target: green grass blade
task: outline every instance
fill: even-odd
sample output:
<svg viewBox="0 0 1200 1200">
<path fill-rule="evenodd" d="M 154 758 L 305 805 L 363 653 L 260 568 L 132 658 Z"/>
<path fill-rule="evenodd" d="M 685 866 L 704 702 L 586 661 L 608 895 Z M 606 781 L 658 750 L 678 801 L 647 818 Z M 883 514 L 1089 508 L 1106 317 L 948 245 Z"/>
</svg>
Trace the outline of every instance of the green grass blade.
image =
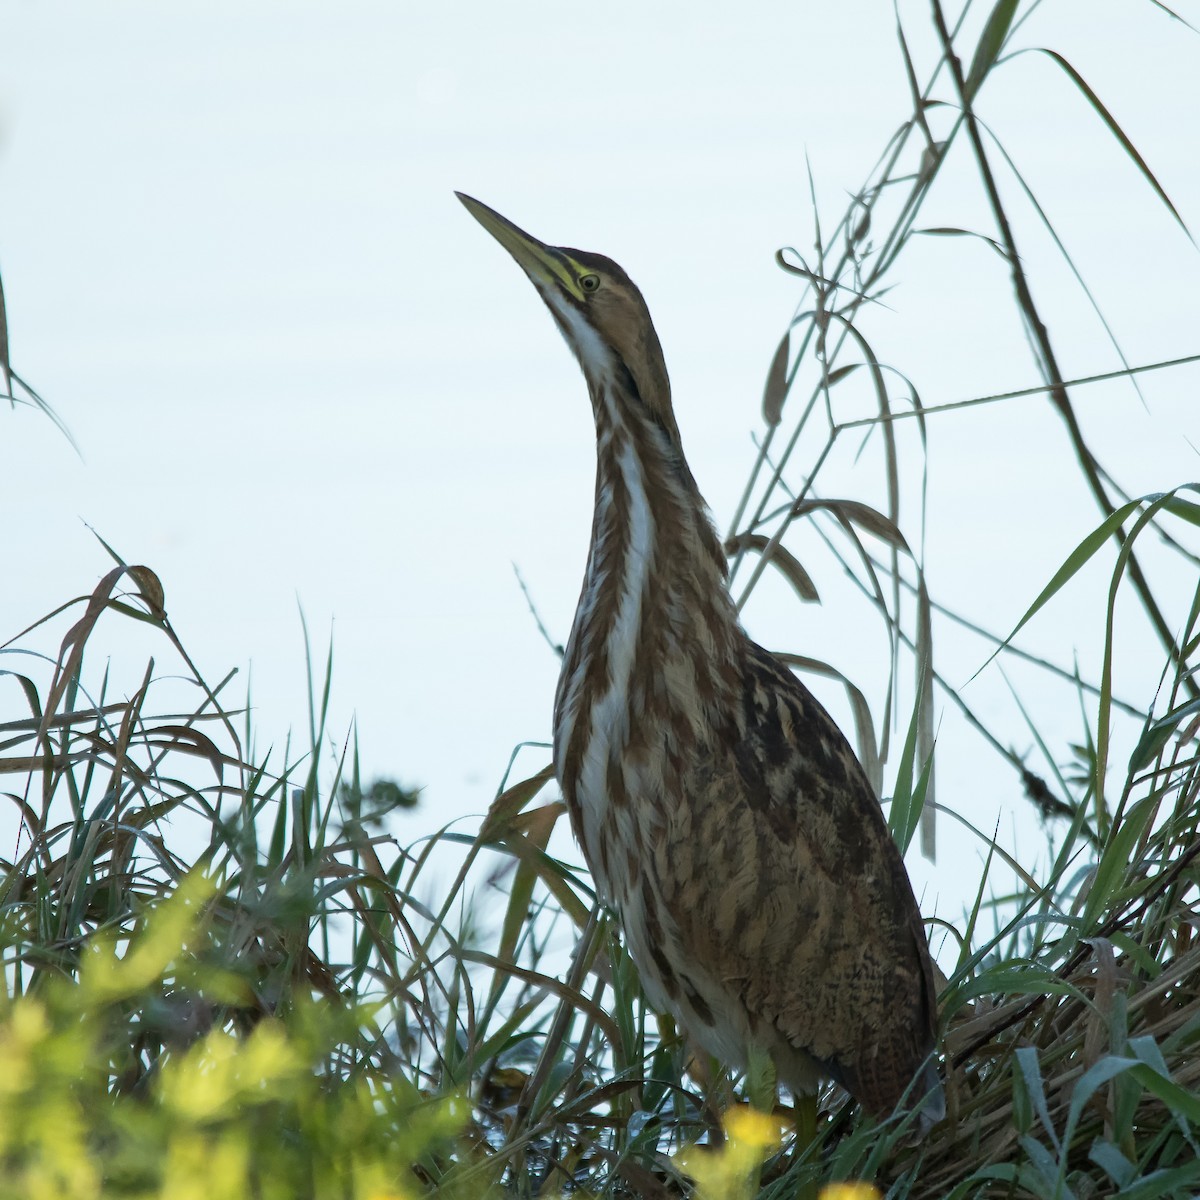
<svg viewBox="0 0 1200 1200">
<path fill-rule="evenodd" d="M 966 80 L 965 89 L 968 101 L 973 100 L 983 82 L 997 61 L 1019 4 L 1019 0 L 998 0 L 989 16 L 973 56 Z"/>
<path fill-rule="evenodd" d="M 976 678 L 1013 639 L 1028 622 L 1087 564 L 1121 526 L 1128 516 L 1146 500 L 1152 500 L 1159 497 L 1148 497 L 1131 501 L 1117 509 L 1099 526 L 1085 537 L 1063 563 L 1007 636 L 992 652 L 971 678 Z"/>
<path fill-rule="evenodd" d="M 1063 70 L 1081 92 L 1149 184 L 1183 231 L 1194 244 L 1194 239 L 1182 217 L 1146 162 L 1112 115 L 1089 85 L 1067 59 L 1057 52 L 1045 47 L 1039 47 L 1021 53 L 1036 52 L 1045 54 Z"/>
</svg>

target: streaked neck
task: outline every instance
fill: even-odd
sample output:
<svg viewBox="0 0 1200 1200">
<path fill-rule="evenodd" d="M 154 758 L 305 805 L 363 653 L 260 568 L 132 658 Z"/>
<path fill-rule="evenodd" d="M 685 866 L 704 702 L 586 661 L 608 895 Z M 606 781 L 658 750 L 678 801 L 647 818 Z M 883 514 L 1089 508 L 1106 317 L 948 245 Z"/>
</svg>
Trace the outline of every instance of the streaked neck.
<svg viewBox="0 0 1200 1200">
<path fill-rule="evenodd" d="M 725 588 L 725 556 L 683 455 L 673 420 L 663 421 L 653 414 L 670 411 L 669 405 L 646 403 L 624 365 L 615 360 L 597 372 L 587 371 L 598 433 L 595 511 L 585 580 L 560 677 L 555 716 L 555 758 L 567 797 L 577 783 L 620 791 L 614 779 L 582 779 L 589 761 L 594 773 L 606 771 L 603 761 L 616 748 L 648 761 L 666 753 L 673 759 L 687 747 L 655 744 L 653 731 L 688 729 L 699 740 L 732 704 L 738 677 L 734 660 L 738 635 L 736 614 Z"/>
</svg>

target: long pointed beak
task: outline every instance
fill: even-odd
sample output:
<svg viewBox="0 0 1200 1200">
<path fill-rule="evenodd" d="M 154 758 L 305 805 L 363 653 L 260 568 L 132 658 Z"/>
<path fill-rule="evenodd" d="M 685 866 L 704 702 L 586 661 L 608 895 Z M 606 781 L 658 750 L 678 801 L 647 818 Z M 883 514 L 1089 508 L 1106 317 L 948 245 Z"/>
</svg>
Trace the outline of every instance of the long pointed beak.
<svg viewBox="0 0 1200 1200">
<path fill-rule="evenodd" d="M 563 289 L 582 301 L 583 295 L 573 272 L 559 251 L 542 243 L 480 201 L 456 191 L 456 195 L 466 208 L 487 231 L 504 247 L 540 290 L 549 287 Z"/>
</svg>

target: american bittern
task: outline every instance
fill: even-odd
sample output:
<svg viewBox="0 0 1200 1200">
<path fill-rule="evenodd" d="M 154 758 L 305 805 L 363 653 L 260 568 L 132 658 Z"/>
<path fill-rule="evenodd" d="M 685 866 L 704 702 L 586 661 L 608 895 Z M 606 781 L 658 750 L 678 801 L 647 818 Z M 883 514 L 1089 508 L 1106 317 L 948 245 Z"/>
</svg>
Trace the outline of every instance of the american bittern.
<svg viewBox="0 0 1200 1200">
<path fill-rule="evenodd" d="M 940 1117 L 944 1107 L 932 1055 L 935 1037 L 935 990 L 925 933 L 907 874 L 869 780 L 836 723 L 788 668 L 744 634 L 728 591 L 726 557 L 683 453 L 662 350 L 642 295 L 621 268 L 605 256 L 544 245 L 477 200 L 458 194 L 468 211 L 507 249 L 536 287 L 584 371 L 595 417 L 598 459 L 593 527 L 585 577 L 559 680 L 554 713 L 554 761 L 572 824 L 603 900 L 616 910 L 651 1004 L 674 1015 L 697 1043 L 728 1064 L 745 1065 L 755 1053 L 766 1053 L 792 1091 L 810 1095 L 823 1075 L 839 1082 L 873 1115 L 890 1113 L 914 1081 L 926 1124 Z"/>
</svg>

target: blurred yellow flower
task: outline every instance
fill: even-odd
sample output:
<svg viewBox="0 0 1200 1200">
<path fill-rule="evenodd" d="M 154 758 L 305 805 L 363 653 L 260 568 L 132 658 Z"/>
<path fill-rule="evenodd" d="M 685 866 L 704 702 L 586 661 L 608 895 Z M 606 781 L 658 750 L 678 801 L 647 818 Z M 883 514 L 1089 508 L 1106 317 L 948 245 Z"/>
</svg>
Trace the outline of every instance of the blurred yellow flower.
<svg viewBox="0 0 1200 1200">
<path fill-rule="evenodd" d="M 740 1143 L 748 1148 L 763 1152 L 763 1156 L 778 1149 L 781 1144 L 785 1122 L 780 1118 L 747 1106 L 739 1106 L 728 1111 L 725 1115 L 723 1124 L 727 1136 L 733 1143 Z"/>
<path fill-rule="evenodd" d="M 182 879 L 169 900 L 154 907 L 138 935 L 130 941 L 123 955 L 118 952 L 118 943 L 112 938 L 100 933 L 91 938 L 82 956 L 79 981 L 84 999 L 93 1004 L 101 1004 L 138 993 L 163 976 L 169 965 L 184 954 L 188 940 L 202 916 L 205 903 L 216 893 L 216 882 L 198 870 L 193 870 Z"/>
<path fill-rule="evenodd" d="M 8 1011 L 6 1024 L 0 1028 L 0 1060 L 6 1065 L 0 1077 L 0 1096 L 18 1096 L 33 1080 L 32 1057 L 35 1050 L 49 1035 L 49 1027 L 44 1009 L 36 999 L 25 997 L 16 1001 Z"/>
<path fill-rule="evenodd" d="M 863 1182 L 846 1181 L 834 1183 L 824 1186 L 819 1195 L 819 1200 L 881 1200 L 881 1192 L 873 1185 Z"/>
<path fill-rule="evenodd" d="M 214 1030 L 183 1055 L 167 1062 L 162 1070 L 159 1088 L 164 1104 L 175 1113 L 191 1121 L 203 1122 L 228 1113 L 247 1100 L 259 1100 L 278 1093 L 286 1081 L 307 1071 L 308 1067 L 295 1048 L 290 1046 L 283 1028 L 277 1021 L 267 1019 L 261 1022 L 247 1038 L 238 1038 L 222 1030 Z"/>
<path fill-rule="evenodd" d="M 695 1182 L 698 1200 L 747 1200 L 756 1192 L 759 1171 L 766 1159 L 780 1146 L 785 1123 L 779 1118 L 747 1106 L 740 1106 L 726 1112 L 723 1122 L 727 1142 L 717 1150 L 693 1146 L 678 1153 L 675 1158 L 679 1168 Z"/>
</svg>

